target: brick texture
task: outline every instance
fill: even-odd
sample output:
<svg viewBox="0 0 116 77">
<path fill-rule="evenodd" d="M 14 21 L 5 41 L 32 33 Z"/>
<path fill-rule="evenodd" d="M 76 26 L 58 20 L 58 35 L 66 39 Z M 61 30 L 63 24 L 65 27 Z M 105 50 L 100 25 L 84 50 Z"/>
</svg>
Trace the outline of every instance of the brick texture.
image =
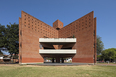
<svg viewBox="0 0 116 77">
<path fill-rule="evenodd" d="M 22 63 L 33 63 L 42 62 L 44 61 L 42 56 L 39 53 L 39 38 L 70 38 L 74 37 L 78 40 L 77 41 L 75 45 L 71 45 L 73 44 L 62 46 L 64 45 L 54 45 L 54 48 L 57 49 L 65 48 L 67 46 L 73 46 L 72 49 L 76 49 L 77 51 L 76 55 L 73 57 L 72 62 L 81 63 L 95 63 L 96 61 L 96 18 L 94 18 L 94 14 L 93 11 L 80 18 L 69 24 L 64 27 L 63 28 L 63 24 L 60 20 L 56 20 L 53 24 L 53 27 L 34 17 L 30 15 L 23 11 L 21 13 L 21 18 L 19 18 L 19 62 Z"/>
</svg>

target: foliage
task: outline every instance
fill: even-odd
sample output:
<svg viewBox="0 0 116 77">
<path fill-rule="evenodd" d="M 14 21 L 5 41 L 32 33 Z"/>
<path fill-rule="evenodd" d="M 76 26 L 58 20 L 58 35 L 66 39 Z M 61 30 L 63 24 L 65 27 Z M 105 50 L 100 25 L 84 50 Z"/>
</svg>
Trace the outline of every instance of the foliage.
<svg viewBox="0 0 116 77">
<path fill-rule="evenodd" d="M 97 55 L 98 55 L 103 51 L 104 47 L 104 45 L 102 41 L 101 42 L 101 37 L 99 36 L 97 36 Z"/>
<path fill-rule="evenodd" d="M 3 54 L 0 49 L 0 55 L 4 55 Z"/>
<path fill-rule="evenodd" d="M 0 55 L 3 55 L 2 50 L 1 52 L 2 48 L 3 47 L 5 46 L 4 42 L 5 44 L 5 35 L 4 37 L 5 31 L 5 26 L 0 24 Z"/>
<path fill-rule="evenodd" d="M 102 55 L 97 55 L 97 60 L 101 61 L 102 59 Z"/>
<path fill-rule="evenodd" d="M 73 37 L 74 38 L 75 38 L 74 34 Z"/>
<path fill-rule="evenodd" d="M 18 55 L 14 55 L 13 58 L 14 59 L 18 59 Z"/>
<path fill-rule="evenodd" d="M 5 44 L 5 35 L 4 37 L 5 33 L 5 29 L 6 30 L 5 26 L 0 24 L 0 48 L 4 47 L 5 46 L 4 42 Z"/>
<path fill-rule="evenodd" d="M 7 27 L 0 25 L 0 48 L 4 47 L 7 48 L 8 51 L 11 55 L 12 57 L 12 54 L 18 54 L 19 48 L 19 31 L 18 24 L 14 24 L 16 23 L 5 26 Z"/>
<path fill-rule="evenodd" d="M 116 59 L 116 48 L 108 48 L 110 49 L 106 49 L 102 51 L 102 58 L 105 59 L 109 60 L 114 59 L 112 60 Z"/>
<path fill-rule="evenodd" d="M 19 48 L 19 31 L 18 24 L 14 24 L 16 23 L 8 25 L 7 24 L 6 33 L 7 44 L 5 46 L 8 50 L 12 57 L 12 54 L 18 54 Z"/>
</svg>

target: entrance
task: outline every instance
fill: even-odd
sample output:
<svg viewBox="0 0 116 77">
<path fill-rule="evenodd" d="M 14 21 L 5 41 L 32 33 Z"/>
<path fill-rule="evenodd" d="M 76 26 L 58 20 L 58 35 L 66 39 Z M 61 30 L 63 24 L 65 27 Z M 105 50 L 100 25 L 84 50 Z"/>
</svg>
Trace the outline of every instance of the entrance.
<svg viewBox="0 0 116 77">
<path fill-rule="evenodd" d="M 60 58 L 56 57 L 58 58 L 52 58 L 52 63 L 64 63 L 64 58 Z"/>
<path fill-rule="evenodd" d="M 60 58 L 58 57 L 54 58 L 50 58 L 46 57 L 45 59 L 44 57 L 44 63 L 64 63 L 64 58 Z"/>
<path fill-rule="evenodd" d="M 72 58 L 71 57 L 65 58 L 57 58 L 59 57 L 52 58 L 44 57 L 44 63 L 72 63 Z"/>
</svg>

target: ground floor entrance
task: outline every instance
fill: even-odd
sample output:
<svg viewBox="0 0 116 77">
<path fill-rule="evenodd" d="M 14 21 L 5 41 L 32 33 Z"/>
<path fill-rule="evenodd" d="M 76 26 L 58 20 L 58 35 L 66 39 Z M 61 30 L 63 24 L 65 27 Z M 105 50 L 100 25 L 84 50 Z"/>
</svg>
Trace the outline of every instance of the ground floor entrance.
<svg viewBox="0 0 116 77">
<path fill-rule="evenodd" d="M 44 63 L 65 63 L 63 62 L 67 63 L 70 62 L 71 64 L 72 60 L 73 56 L 74 58 L 74 54 L 41 54 L 44 60 Z"/>
<path fill-rule="evenodd" d="M 65 58 L 44 58 L 44 63 L 64 63 Z"/>
</svg>

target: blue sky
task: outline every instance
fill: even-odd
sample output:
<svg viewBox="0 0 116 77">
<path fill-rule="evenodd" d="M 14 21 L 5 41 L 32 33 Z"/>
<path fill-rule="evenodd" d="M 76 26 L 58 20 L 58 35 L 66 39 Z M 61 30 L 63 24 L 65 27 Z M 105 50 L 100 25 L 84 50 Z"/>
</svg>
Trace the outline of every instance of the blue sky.
<svg viewBox="0 0 116 77">
<path fill-rule="evenodd" d="M 5 25 L 9 24 L 10 23 L 19 23 L 19 17 L 21 17 L 21 12 L 22 10 L 37 18 L 46 23 L 52 26 L 52 23 L 56 20 L 58 19 L 64 23 L 64 26 L 67 25 L 77 19 L 92 11 L 94 11 L 94 17 L 97 17 L 97 35 L 99 35 L 101 37 L 104 44 L 104 48 L 106 49 L 111 48 L 116 48 L 116 0 L 0 0 L 0 24 Z"/>
</svg>

